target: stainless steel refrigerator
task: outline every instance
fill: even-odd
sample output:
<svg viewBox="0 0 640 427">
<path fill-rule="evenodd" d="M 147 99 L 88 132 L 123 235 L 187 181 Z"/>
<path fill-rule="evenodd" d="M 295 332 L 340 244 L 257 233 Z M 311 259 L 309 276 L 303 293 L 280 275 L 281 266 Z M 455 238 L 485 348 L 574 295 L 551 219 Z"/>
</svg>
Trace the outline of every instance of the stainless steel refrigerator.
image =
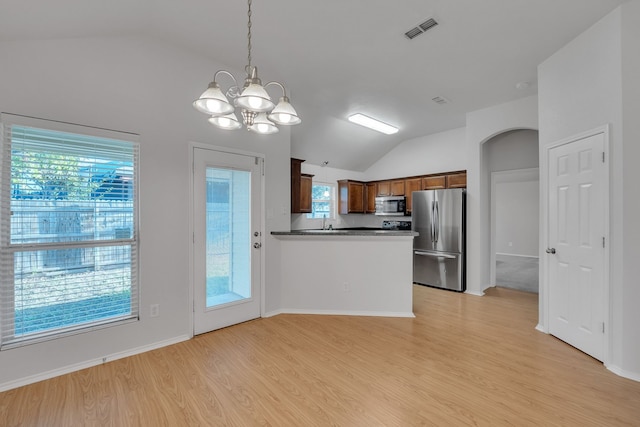
<svg viewBox="0 0 640 427">
<path fill-rule="evenodd" d="M 412 193 L 412 230 L 420 234 L 414 238 L 413 273 L 413 279 L 414 283 L 447 289 L 462 292 L 466 290 L 465 247 L 465 226 L 466 220 L 465 209 L 466 193 L 464 189 L 438 190 L 417 191 Z"/>
</svg>

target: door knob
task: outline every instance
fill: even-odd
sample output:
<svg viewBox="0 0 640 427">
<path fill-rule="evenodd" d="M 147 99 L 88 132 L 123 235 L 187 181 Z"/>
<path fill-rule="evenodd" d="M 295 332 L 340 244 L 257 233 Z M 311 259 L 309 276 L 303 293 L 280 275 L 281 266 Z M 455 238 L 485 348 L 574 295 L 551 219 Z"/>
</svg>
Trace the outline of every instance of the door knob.
<svg viewBox="0 0 640 427">
<path fill-rule="evenodd" d="M 547 248 L 546 251 L 546 253 L 553 254 L 557 253 L 555 248 Z"/>
<path fill-rule="evenodd" d="M 254 248 L 257 249 L 261 248 L 261 243 L 257 242 L 256 241 L 253 245 Z"/>
</svg>

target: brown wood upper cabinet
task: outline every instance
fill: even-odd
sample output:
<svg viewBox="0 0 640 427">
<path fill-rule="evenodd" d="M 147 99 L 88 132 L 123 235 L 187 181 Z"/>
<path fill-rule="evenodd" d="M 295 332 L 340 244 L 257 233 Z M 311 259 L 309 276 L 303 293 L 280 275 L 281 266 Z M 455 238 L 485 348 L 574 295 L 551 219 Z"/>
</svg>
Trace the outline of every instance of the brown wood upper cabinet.
<svg viewBox="0 0 640 427">
<path fill-rule="evenodd" d="M 339 204 L 339 214 L 360 213 L 364 213 L 365 209 L 364 202 L 365 186 L 364 182 L 348 180 L 338 180 Z"/>
<path fill-rule="evenodd" d="M 414 178 L 406 179 L 404 187 L 405 187 L 406 199 L 406 208 L 407 212 L 411 212 L 412 208 L 412 191 L 420 191 L 422 188 L 422 178 L 418 178 Z"/>
<path fill-rule="evenodd" d="M 390 184 L 390 195 L 393 196 L 401 196 L 405 195 L 405 182 L 404 178 L 399 180 L 392 180 Z"/>
<path fill-rule="evenodd" d="M 307 174 L 301 174 L 300 185 L 300 213 L 312 213 L 312 190 L 313 180 L 312 182 L 313 175 Z"/>
<path fill-rule="evenodd" d="M 375 213 L 375 198 L 377 194 L 377 183 L 366 183 L 365 186 L 366 190 L 365 195 L 365 213 Z"/>
<path fill-rule="evenodd" d="M 291 213 L 308 213 L 312 212 L 311 200 L 312 180 L 313 175 L 305 174 L 301 174 L 301 164 L 305 161 L 300 159 L 291 158 Z"/>
<path fill-rule="evenodd" d="M 462 172 L 464 173 L 450 174 L 447 177 L 447 188 L 466 188 L 467 181 L 466 176 L 466 172 Z"/>
<path fill-rule="evenodd" d="M 424 190 L 443 189 L 447 188 L 447 175 L 441 175 L 439 176 L 430 176 L 422 178 L 422 189 Z"/>
<path fill-rule="evenodd" d="M 339 180 L 339 214 L 356 213 L 375 213 L 375 196 L 406 196 L 407 212 L 412 212 L 412 191 L 454 188 L 466 188 L 466 171 L 452 171 L 452 172 L 421 176 L 371 182 L 364 182 L 348 180 Z"/>
<path fill-rule="evenodd" d="M 377 182 L 377 196 L 387 196 L 391 195 L 391 181 L 387 180 L 388 181 L 381 181 Z"/>
</svg>

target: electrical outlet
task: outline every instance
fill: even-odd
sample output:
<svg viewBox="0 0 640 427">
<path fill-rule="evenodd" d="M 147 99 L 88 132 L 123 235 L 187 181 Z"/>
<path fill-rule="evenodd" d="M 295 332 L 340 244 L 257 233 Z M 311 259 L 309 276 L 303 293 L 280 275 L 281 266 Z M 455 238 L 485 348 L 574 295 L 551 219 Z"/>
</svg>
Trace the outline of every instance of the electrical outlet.
<svg viewBox="0 0 640 427">
<path fill-rule="evenodd" d="M 343 291 L 345 292 L 349 292 L 350 290 L 350 286 L 348 282 L 344 282 L 343 285 Z"/>
<path fill-rule="evenodd" d="M 508 246 L 511 247 L 513 246 L 513 242 L 508 242 Z"/>
<path fill-rule="evenodd" d="M 150 307 L 150 317 L 158 317 L 159 315 L 159 304 L 152 304 Z"/>
</svg>

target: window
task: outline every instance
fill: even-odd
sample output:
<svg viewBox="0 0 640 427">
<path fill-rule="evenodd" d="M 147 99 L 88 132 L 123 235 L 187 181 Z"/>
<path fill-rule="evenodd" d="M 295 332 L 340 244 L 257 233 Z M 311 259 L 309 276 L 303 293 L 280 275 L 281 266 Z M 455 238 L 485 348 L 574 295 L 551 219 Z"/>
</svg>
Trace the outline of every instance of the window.
<svg viewBox="0 0 640 427">
<path fill-rule="evenodd" d="M 307 218 L 312 219 L 316 218 L 320 219 L 324 218 L 331 219 L 335 218 L 334 212 L 335 196 L 335 186 L 328 183 L 314 183 L 312 187 L 312 213 L 307 214 Z"/>
<path fill-rule="evenodd" d="M 4 349 L 65 334 L 73 333 L 138 318 L 137 245 L 137 198 L 138 146 L 135 135 L 6 114 L 2 114 L 2 146 L 0 168 L 0 332 L 0 348 Z"/>
</svg>

